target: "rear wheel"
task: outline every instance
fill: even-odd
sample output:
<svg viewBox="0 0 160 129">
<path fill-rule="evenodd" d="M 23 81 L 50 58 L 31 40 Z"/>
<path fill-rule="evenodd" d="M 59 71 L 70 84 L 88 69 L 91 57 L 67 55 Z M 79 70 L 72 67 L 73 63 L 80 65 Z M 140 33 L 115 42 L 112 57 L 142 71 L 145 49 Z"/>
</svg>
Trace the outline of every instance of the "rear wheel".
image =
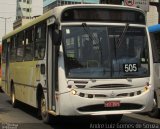
<svg viewBox="0 0 160 129">
<path fill-rule="evenodd" d="M 14 86 L 12 86 L 11 91 L 11 103 L 14 108 L 18 107 L 17 106 L 17 100 L 16 99 Z"/>
<path fill-rule="evenodd" d="M 107 121 L 105 122 L 110 123 L 117 123 L 122 119 L 123 115 L 124 114 L 120 114 L 116 115 L 107 115 L 105 116 Z"/>
</svg>

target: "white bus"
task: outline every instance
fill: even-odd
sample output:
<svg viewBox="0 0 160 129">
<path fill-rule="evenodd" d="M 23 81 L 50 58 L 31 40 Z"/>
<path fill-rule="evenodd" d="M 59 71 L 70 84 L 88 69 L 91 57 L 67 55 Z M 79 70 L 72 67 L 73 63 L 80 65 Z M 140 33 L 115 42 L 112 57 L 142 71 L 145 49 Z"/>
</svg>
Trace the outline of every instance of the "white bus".
<svg viewBox="0 0 160 129">
<path fill-rule="evenodd" d="M 154 106 L 151 112 L 149 112 L 149 115 L 152 117 L 159 117 L 160 115 L 160 24 L 155 24 L 157 25 L 150 26 L 149 29 L 151 40 L 152 47 L 153 51 L 153 55 L 154 69 L 154 96 L 153 103 L 154 101 Z"/>
<path fill-rule="evenodd" d="M 83 4 L 79 5 L 69 5 L 56 7 L 42 16 L 19 28 L 10 33 L 3 38 L 2 57 L 2 87 L 7 94 L 11 96 L 12 103 L 15 108 L 17 100 L 23 102 L 39 109 L 39 113 L 45 122 L 50 121 L 50 115 L 57 116 L 70 116 L 93 115 L 104 115 L 111 120 L 120 120 L 123 114 L 130 113 L 146 112 L 151 110 L 153 106 L 153 94 L 154 90 L 153 83 L 153 63 L 150 40 L 148 31 L 146 27 L 145 15 L 140 9 L 113 5 L 102 5 Z"/>
</svg>

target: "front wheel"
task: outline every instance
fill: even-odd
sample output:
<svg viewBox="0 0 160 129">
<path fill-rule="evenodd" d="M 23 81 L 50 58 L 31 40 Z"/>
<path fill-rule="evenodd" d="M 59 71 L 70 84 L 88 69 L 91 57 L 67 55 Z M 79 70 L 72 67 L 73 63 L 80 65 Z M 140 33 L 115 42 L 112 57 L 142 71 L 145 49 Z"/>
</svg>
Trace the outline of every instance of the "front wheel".
<svg viewBox="0 0 160 129">
<path fill-rule="evenodd" d="M 154 95 L 153 103 L 154 105 L 153 104 L 153 109 L 148 113 L 150 117 L 159 117 L 160 113 L 160 111 L 158 107 L 158 104 L 156 95 Z"/>
<path fill-rule="evenodd" d="M 105 122 L 110 123 L 117 123 L 122 119 L 123 115 L 124 114 L 120 114 L 116 115 L 107 115 L 105 116 L 107 121 Z"/>
<path fill-rule="evenodd" d="M 40 101 L 40 105 L 39 109 L 40 107 L 40 112 L 42 119 L 44 123 L 50 123 L 51 119 L 51 115 L 49 114 L 47 109 L 46 100 L 44 96 L 45 95 L 41 95 Z"/>
</svg>

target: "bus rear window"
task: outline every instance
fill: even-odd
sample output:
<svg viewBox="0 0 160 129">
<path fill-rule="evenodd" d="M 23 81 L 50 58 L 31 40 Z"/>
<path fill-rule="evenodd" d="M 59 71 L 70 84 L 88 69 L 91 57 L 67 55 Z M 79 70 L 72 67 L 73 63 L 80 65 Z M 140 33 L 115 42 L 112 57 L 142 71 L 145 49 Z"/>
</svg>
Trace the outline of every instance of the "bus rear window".
<svg viewBox="0 0 160 129">
<path fill-rule="evenodd" d="M 62 22 L 68 22 L 85 21 L 94 21 L 109 22 L 113 22 L 124 23 L 124 22 L 136 24 L 145 24 L 145 18 L 144 14 L 138 11 L 129 10 L 121 9 L 115 9 L 97 8 L 73 8 L 75 9 L 70 9 L 66 10 L 62 13 L 62 17 L 61 18 Z"/>
</svg>

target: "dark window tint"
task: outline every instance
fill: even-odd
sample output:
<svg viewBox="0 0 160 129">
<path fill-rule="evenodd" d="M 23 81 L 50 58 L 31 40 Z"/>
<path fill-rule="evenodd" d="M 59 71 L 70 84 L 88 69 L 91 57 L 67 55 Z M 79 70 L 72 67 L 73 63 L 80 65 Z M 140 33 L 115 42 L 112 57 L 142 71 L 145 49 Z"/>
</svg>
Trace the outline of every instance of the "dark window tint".
<svg viewBox="0 0 160 129">
<path fill-rule="evenodd" d="M 29 29 L 25 31 L 25 53 L 24 60 L 33 60 L 33 58 L 34 52 L 33 54 L 34 50 L 33 52 L 34 48 L 34 44 L 33 46 L 34 40 L 34 32 L 33 34 L 34 30 L 33 28 L 29 28 Z"/>
<path fill-rule="evenodd" d="M 5 39 L 2 44 L 2 63 L 6 63 L 7 51 L 7 41 Z"/>
<path fill-rule="evenodd" d="M 26 8 L 27 13 L 28 12 L 31 12 L 31 8 Z"/>
<path fill-rule="evenodd" d="M 69 9 L 65 10 L 62 14 L 61 20 L 64 22 L 75 21 L 97 21 L 110 22 L 114 22 L 125 23 L 123 22 L 138 24 L 145 24 L 145 15 L 142 13 L 138 11 L 122 9 L 118 9 L 96 8 L 76 8 L 72 9 Z"/>
<path fill-rule="evenodd" d="M 17 34 L 17 55 L 16 60 L 18 61 L 22 61 L 23 60 L 24 50 L 24 32 L 23 31 Z"/>
<path fill-rule="evenodd" d="M 34 56 L 35 54 L 35 59 L 39 59 L 37 60 L 42 59 L 43 59 L 45 55 L 46 40 L 46 23 L 44 22 L 42 23 L 37 25 L 35 31 L 35 51 Z"/>
<path fill-rule="evenodd" d="M 11 37 L 10 48 L 10 61 L 13 62 L 16 60 L 16 37 Z"/>
<path fill-rule="evenodd" d="M 29 2 L 31 1 L 27 0 L 27 4 L 31 3 Z"/>
<path fill-rule="evenodd" d="M 147 37 L 145 28 L 135 27 L 130 27 L 124 32 L 125 26 L 88 26 L 81 27 L 83 26 L 63 26 L 62 29 L 63 36 L 62 41 L 64 48 L 64 59 L 66 74 L 67 77 L 76 78 L 119 78 L 142 77 L 149 76 L 149 53 Z M 121 36 L 123 32 L 124 36 Z"/>
<path fill-rule="evenodd" d="M 153 57 L 154 63 L 159 63 L 160 61 L 160 33 L 150 33 L 151 42 L 152 46 Z"/>
</svg>

